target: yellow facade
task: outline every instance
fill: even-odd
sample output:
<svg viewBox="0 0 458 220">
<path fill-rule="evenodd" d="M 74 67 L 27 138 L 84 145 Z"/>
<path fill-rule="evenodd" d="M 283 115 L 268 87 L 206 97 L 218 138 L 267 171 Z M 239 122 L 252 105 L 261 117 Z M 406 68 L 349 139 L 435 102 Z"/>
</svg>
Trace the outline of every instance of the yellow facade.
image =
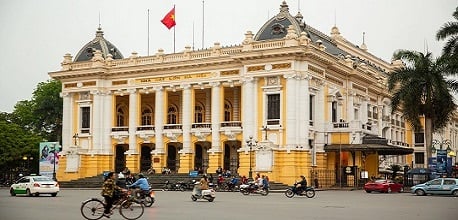
<svg viewBox="0 0 458 220">
<path fill-rule="evenodd" d="M 155 55 L 143 57 L 134 52 L 127 58 L 105 52 L 103 46 L 87 60 L 82 60 L 86 47 L 82 49 L 75 59 L 69 54 L 65 54 L 61 70 L 49 74 L 63 83 L 62 96 L 64 100 L 63 139 L 63 157 L 59 166 L 58 179 L 62 181 L 97 175 L 110 169 L 118 172 L 127 166 L 133 173 L 144 172 L 151 168 L 158 172 L 167 167 L 178 173 L 187 173 L 197 168 L 213 174 L 219 166 L 234 173 L 248 176 L 250 171 L 267 175 L 271 180 L 290 184 L 301 175 L 305 175 L 311 183 L 315 179 L 328 179 L 320 185 L 327 187 L 350 183 L 360 178 L 359 173 L 341 177 L 347 167 L 355 167 L 360 171 L 367 170 L 370 176 L 378 176 L 379 154 L 398 154 L 391 151 L 379 151 L 378 147 L 364 142 L 371 136 L 391 141 L 390 149 L 397 149 L 411 140 L 411 133 L 407 133 L 399 113 L 393 114 L 389 111 L 388 95 L 384 81 L 388 73 L 398 66 L 399 62 L 388 63 L 375 57 L 364 48 L 356 47 L 341 36 L 337 27 L 333 27 L 330 37 L 304 24 L 302 18 L 292 16 L 287 5 L 283 2 L 279 14 L 268 20 L 255 36 L 249 31 L 240 45 L 223 47 L 218 43 L 206 50 L 194 51 L 187 47 L 181 52 L 167 55 L 160 49 Z M 96 40 L 104 41 L 103 33 L 100 28 L 96 35 Z M 365 150 L 359 146 L 367 145 L 373 147 Z M 78 133 L 77 141 L 71 138 Z"/>
</svg>

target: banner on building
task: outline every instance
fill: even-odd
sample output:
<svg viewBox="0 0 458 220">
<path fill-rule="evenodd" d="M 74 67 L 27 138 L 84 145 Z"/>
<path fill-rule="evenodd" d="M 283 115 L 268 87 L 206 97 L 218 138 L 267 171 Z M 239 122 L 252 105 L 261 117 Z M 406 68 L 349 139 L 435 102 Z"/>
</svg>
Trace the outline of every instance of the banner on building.
<svg viewBox="0 0 458 220">
<path fill-rule="evenodd" d="M 39 163 L 39 174 L 45 176 L 52 178 L 54 173 L 57 172 L 59 164 L 59 155 L 58 155 L 61 150 L 61 147 L 58 142 L 41 142 L 40 144 L 39 155 L 40 156 Z"/>
</svg>

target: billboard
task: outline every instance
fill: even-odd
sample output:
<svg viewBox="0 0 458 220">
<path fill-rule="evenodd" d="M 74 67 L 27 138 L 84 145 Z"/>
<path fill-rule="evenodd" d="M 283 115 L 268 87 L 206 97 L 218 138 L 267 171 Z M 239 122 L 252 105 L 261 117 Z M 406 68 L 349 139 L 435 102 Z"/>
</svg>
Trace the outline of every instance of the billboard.
<svg viewBox="0 0 458 220">
<path fill-rule="evenodd" d="M 53 178 L 53 173 L 58 171 L 59 162 L 59 155 L 58 155 L 61 150 L 61 147 L 58 142 L 41 142 L 40 144 L 39 155 L 39 174 L 45 176 L 49 176 L 47 177 Z"/>
</svg>

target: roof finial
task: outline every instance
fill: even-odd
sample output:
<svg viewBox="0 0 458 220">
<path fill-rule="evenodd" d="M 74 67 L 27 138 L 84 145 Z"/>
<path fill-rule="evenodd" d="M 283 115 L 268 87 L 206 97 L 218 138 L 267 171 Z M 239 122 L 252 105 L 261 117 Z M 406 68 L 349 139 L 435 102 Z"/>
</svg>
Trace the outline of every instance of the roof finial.
<svg viewBox="0 0 458 220">
<path fill-rule="evenodd" d="M 280 4 L 281 8 L 280 6 L 280 12 L 289 12 L 289 8 L 286 2 L 287 1 L 283 1 L 281 5 Z"/>
<path fill-rule="evenodd" d="M 101 15 L 100 14 L 101 14 L 99 10 L 99 16 L 98 15 L 99 21 L 99 26 L 98 28 L 100 31 L 101 27 Z"/>
<path fill-rule="evenodd" d="M 363 41 L 360 47 L 362 50 L 367 51 L 367 47 L 365 43 L 365 32 L 363 32 Z"/>
</svg>

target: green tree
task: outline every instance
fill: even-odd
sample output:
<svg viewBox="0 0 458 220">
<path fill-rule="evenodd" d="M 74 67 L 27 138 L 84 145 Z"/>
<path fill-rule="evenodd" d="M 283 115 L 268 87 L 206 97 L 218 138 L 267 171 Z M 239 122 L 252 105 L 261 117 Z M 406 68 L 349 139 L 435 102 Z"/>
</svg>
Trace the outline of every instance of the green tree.
<svg viewBox="0 0 458 220">
<path fill-rule="evenodd" d="M 453 16 L 456 21 L 453 21 L 445 23 L 439 30 L 436 35 L 436 39 L 439 40 L 443 40 L 447 39 L 447 41 L 443 49 L 444 56 L 445 55 L 458 55 L 458 7 L 454 10 Z"/>
<path fill-rule="evenodd" d="M 37 87 L 33 93 L 32 100 L 34 104 L 34 114 L 37 118 L 37 125 L 40 130 L 40 134 L 45 137 L 46 137 L 48 141 L 56 141 L 60 142 L 61 136 L 62 125 L 63 109 L 63 101 L 60 95 L 61 89 L 61 82 L 56 80 L 48 80 L 47 82 L 43 82 L 39 83 Z"/>
<path fill-rule="evenodd" d="M 23 156 L 33 157 L 34 159 L 28 162 L 32 171 L 36 172 L 38 171 L 39 143 L 43 140 L 40 136 L 32 133 L 24 129 L 19 125 L 0 118 L 0 166 L 1 174 L 6 176 L 18 172 L 22 172 L 25 167 L 25 163 L 22 159 Z"/>
<path fill-rule="evenodd" d="M 395 180 L 398 172 L 402 170 L 402 167 L 400 165 L 396 164 L 391 164 L 387 169 L 393 172 L 391 174 L 392 180 Z"/>
<path fill-rule="evenodd" d="M 60 96 L 61 88 L 61 82 L 54 80 L 51 80 L 39 83 L 33 93 L 31 100 L 19 101 L 15 106 L 11 118 L 13 122 L 21 126 L 25 129 L 31 132 L 39 134 L 49 141 L 60 141 L 61 137 L 63 102 Z"/>
<path fill-rule="evenodd" d="M 456 81 L 452 80 L 446 78 L 447 70 L 446 60 L 441 57 L 434 59 L 431 53 L 424 54 L 416 51 L 400 50 L 393 55 L 394 60 L 400 59 L 404 62 L 404 66 L 393 71 L 388 78 L 388 91 L 392 94 L 391 105 L 393 112 L 400 111 L 403 113 L 403 117 L 410 123 L 415 131 L 419 131 L 423 128 L 419 119 L 424 116 L 425 122 L 425 138 L 426 146 L 432 145 L 432 133 L 444 127 L 453 114 L 456 108 L 453 97 L 449 89 L 456 91 L 457 85 Z M 427 147 L 427 158 L 431 157 L 431 149 Z"/>
</svg>

